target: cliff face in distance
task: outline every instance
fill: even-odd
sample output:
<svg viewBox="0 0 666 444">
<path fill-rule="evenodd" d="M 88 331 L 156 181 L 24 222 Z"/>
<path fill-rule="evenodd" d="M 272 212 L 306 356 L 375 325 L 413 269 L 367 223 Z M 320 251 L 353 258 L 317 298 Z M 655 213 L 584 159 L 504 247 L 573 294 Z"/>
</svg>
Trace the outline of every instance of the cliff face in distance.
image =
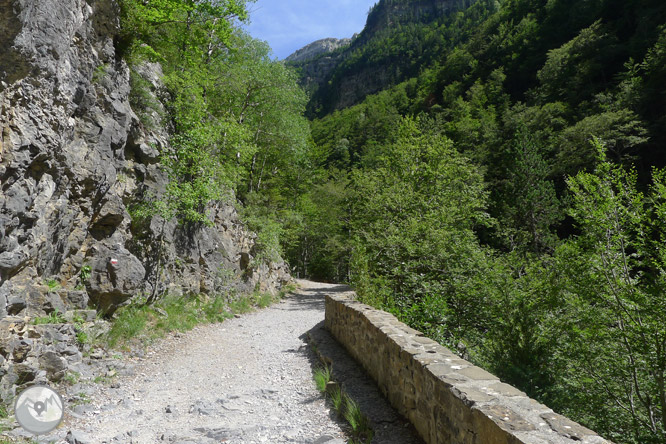
<svg viewBox="0 0 666 444">
<path fill-rule="evenodd" d="M 231 289 L 275 291 L 290 278 L 285 263 L 257 263 L 254 259 L 256 236 L 244 228 L 232 204 L 221 204 L 208 210 L 214 223 L 211 227 L 186 227 L 156 217 L 139 225 L 130 215 L 132 205 L 163 191 L 168 177 L 159 164 L 159 148 L 169 141 L 165 128 L 146 129 L 130 105 L 130 71 L 113 44 L 119 28 L 118 7 L 114 0 L 24 0 L 0 2 L 0 25 L 4 31 L 0 37 L 0 171 L 0 399 L 9 401 L 17 383 L 50 378 L 69 363 L 82 358 L 78 351 L 63 356 L 59 347 L 40 342 L 39 334 L 28 339 L 25 326 L 27 318 L 91 307 L 109 314 L 136 295 L 148 295 L 154 290 L 181 293 L 217 293 Z M 139 70 L 157 99 L 161 96 L 160 66 L 147 64 Z M 44 353 L 52 353 L 50 363 L 61 369 L 45 373 Z M 60 344 L 66 348 L 70 334 Z"/>
<path fill-rule="evenodd" d="M 287 62 L 299 70 L 301 84 L 310 94 L 312 99 L 308 109 L 310 116 L 321 116 L 329 112 L 345 108 L 361 102 L 366 96 L 378 92 L 415 74 L 423 63 L 419 58 L 424 48 L 418 47 L 410 48 L 420 40 L 414 34 L 414 28 L 420 25 L 433 23 L 455 11 L 469 7 L 477 0 L 380 0 L 369 12 L 365 27 L 361 33 L 352 40 L 348 46 L 309 57 L 286 58 Z M 309 45 L 293 54 L 297 55 L 311 46 Z"/>
<path fill-rule="evenodd" d="M 324 39 L 318 40 L 298 50 L 286 58 L 285 61 L 294 63 L 305 62 L 324 54 L 332 52 L 339 48 L 349 45 L 353 39 L 349 38 L 338 39 L 334 38 L 326 38 Z"/>
</svg>

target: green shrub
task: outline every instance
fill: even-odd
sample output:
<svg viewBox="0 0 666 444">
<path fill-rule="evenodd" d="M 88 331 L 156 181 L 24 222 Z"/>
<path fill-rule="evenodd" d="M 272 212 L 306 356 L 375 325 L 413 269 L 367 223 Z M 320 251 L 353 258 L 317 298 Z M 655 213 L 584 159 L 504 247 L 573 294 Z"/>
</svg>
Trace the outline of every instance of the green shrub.
<svg viewBox="0 0 666 444">
<path fill-rule="evenodd" d="M 148 129 L 154 129 L 158 127 L 165 116 L 161 105 L 152 90 L 152 84 L 147 80 L 133 67 L 130 70 L 130 104 L 144 127 Z"/>
<path fill-rule="evenodd" d="M 91 266 L 86 264 L 87 265 L 83 265 L 80 271 L 79 276 L 79 281 L 76 288 L 79 289 L 83 289 L 88 281 L 91 275 L 92 268 Z"/>
</svg>

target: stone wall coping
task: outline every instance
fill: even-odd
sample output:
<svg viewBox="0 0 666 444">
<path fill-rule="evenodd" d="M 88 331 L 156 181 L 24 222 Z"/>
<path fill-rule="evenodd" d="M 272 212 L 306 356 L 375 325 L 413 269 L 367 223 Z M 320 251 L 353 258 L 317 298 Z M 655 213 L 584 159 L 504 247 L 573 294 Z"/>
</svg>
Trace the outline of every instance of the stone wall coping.
<svg viewBox="0 0 666 444">
<path fill-rule="evenodd" d="M 460 444 L 613 444 L 594 432 L 562 416 L 486 371 L 461 358 L 447 348 L 401 322 L 393 315 L 358 302 L 353 291 L 326 295 L 326 327 L 375 380 L 384 394 L 398 411 L 412 422 L 425 441 L 430 444 L 455 443 Z"/>
</svg>

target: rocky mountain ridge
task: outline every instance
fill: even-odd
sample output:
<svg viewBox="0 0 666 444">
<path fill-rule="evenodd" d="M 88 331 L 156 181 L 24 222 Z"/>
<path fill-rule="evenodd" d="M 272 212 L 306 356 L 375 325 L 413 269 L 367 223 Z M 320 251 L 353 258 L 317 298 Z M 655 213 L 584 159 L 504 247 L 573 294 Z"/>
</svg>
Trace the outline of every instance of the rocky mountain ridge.
<svg viewBox="0 0 666 444">
<path fill-rule="evenodd" d="M 134 297 L 158 292 L 213 294 L 228 291 L 275 291 L 290 278 L 285 263 L 265 263 L 256 259 L 255 235 L 244 228 L 232 201 L 209 208 L 212 226 L 185 226 L 156 216 L 143 221 L 132 216 L 132 206 L 164 191 L 168 175 L 159 164 L 159 149 L 168 143 L 168 130 L 158 125 L 149 128 L 131 107 L 130 69 L 115 47 L 119 26 L 119 6 L 114 0 L 24 0 L 0 3 L 0 25 L 9 31 L 0 36 L 0 135 L 0 402 L 11 402 L 18 386 L 62 378 L 68 365 L 81 360 L 73 332 L 44 327 L 39 331 L 27 327 L 35 317 L 64 313 L 92 308 L 107 316 Z M 144 79 L 157 103 L 163 94 L 158 64 L 143 64 L 135 72 Z"/>
<path fill-rule="evenodd" d="M 305 62 L 313 59 L 323 54 L 326 54 L 334 51 L 342 47 L 349 45 L 356 36 L 349 38 L 338 39 L 334 38 L 329 38 L 321 39 L 309 44 L 290 55 L 284 60 L 287 62 L 297 63 L 300 62 Z"/>
</svg>

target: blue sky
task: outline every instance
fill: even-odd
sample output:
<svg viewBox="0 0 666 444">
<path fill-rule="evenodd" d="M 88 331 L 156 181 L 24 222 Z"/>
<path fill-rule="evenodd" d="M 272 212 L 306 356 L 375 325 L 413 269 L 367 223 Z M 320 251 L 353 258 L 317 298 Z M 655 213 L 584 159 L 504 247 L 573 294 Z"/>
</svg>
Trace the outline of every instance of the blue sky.
<svg viewBox="0 0 666 444">
<path fill-rule="evenodd" d="M 258 0 L 254 3 L 249 3 L 250 15 L 251 22 L 247 29 L 253 37 L 267 41 L 273 49 L 275 56 L 282 59 L 311 42 L 328 37 L 342 38 L 349 37 L 362 30 L 366 20 L 368 10 L 378 0 Z"/>
</svg>

